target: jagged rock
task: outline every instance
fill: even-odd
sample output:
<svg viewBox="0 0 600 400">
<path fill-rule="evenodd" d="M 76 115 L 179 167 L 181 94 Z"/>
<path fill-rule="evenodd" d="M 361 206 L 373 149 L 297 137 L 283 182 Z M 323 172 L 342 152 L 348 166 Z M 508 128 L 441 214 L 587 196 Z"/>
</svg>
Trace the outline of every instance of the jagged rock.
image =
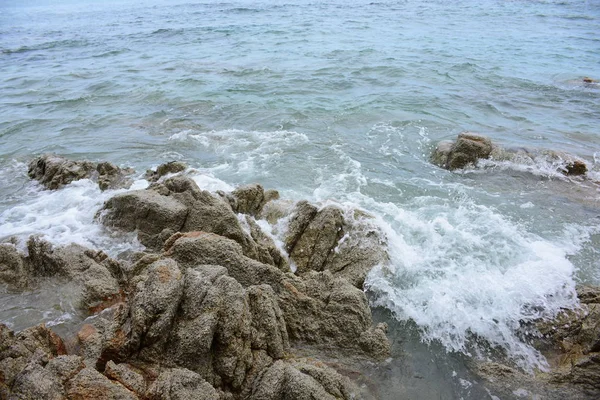
<svg viewBox="0 0 600 400">
<path fill-rule="evenodd" d="M 281 310 L 275 293 L 269 285 L 258 285 L 247 288 L 248 296 L 248 300 L 252 317 L 252 349 L 258 349 L 265 350 L 269 356 L 275 359 L 280 359 L 284 357 L 289 348 L 289 343 L 285 320 Z"/>
<path fill-rule="evenodd" d="M 385 241 L 384 234 L 373 224 L 369 223 L 369 215 L 356 211 L 349 213 L 345 213 L 337 206 L 327 206 L 320 210 L 306 202 L 299 202 L 295 208 L 290 219 L 288 232 L 285 238 L 286 248 L 300 275 L 309 271 L 318 271 L 329 270 L 337 277 L 344 277 L 358 288 L 362 288 L 367 274 L 375 265 L 388 262 L 388 256 L 385 249 Z"/>
<path fill-rule="evenodd" d="M 32 398 L 47 399 L 64 398 L 62 383 L 71 377 L 78 366 L 79 357 L 65 357 L 66 351 L 63 341 L 54 333 L 43 325 L 36 326 L 25 330 L 16 335 L 5 326 L 0 323 L 0 383 L 5 387 L 4 392 L 13 394 L 11 398 L 22 398 L 27 399 Z"/>
<path fill-rule="evenodd" d="M 115 196 L 106 202 L 100 215 L 105 225 L 117 227 L 129 231 L 137 231 L 142 244 L 155 249 L 160 249 L 171 235 L 177 232 L 186 232 L 201 231 L 214 233 L 234 240 L 241 245 L 245 255 L 259 261 L 274 264 L 273 254 L 278 250 L 261 246 L 245 231 L 236 215 L 227 201 L 206 191 L 200 190 L 194 181 L 184 176 L 174 176 L 161 183 L 154 184 L 147 190 L 132 191 Z M 279 260 L 283 257 L 280 254 L 276 256 Z"/>
<path fill-rule="evenodd" d="M 358 394 L 358 389 L 346 378 L 340 375 L 332 369 L 321 364 L 317 365 L 308 361 L 296 361 L 288 362 L 280 360 L 276 362 L 262 373 L 254 383 L 253 389 L 249 399 L 254 400 L 262 400 L 295 399 L 299 400 L 326 399 L 355 399 Z"/>
<path fill-rule="evenodd" d="M 138 395 L 144 394 L 146 390 L 146 384 L 143 376 L 137 372 L 129 365 L 125 363 L 121 364 L 116 364 L 112 361 L 109 361 L 106 365 L 104 373 L 108 378 L 116 381 L 123 385 L 124 387 Z"/>
<path fill-rule="evenodd" d="M 172 326 L 183 293 L 184 283 L 183 275 L 176 262 L 168 258 L 157 261 L 149 266 L 142 275 L 138 276 L 131 302 L 130 313 L 130 326 L 131 332 L 126 347 L 142 352 L 141 356 L 150 359 L 159 358 Z"/>
<path fill-rule="evenodd" d="M 317 271 L 323 271 L 328 257 L 334 250 L 339 240 L 344 236 L 343 227 L 344 223 L 342 210 L 334 206 L 327 206 L 316 213 L 314 217 L 307 226 L 303 229 L 302 233 L 294 245 L 290 252 L 290 256 L 296 264 L 297 270 L 300 274 L 310 270 Z"/>
<path fill-rule="evenodd" d="M 266 283 L 274 287 L 281 285 L 283 275 L 282 271 L 271 265 L 264 264 L 245 256 L 241 247 L 237 242 L 215 234 L 200 232 L 192 232 L 175 238 L 166 254 L 178 262 L 183 268 L 206 264 L 221 265 L 227 268 L 228 274 L 241 283 L 244 287 Z"/>
<path fill-rule="evenodd" d="M 280 306 L 283 312 L 290 338 L 312 344 L 327 344 L 364 353 L 375 358 L 382 359 L 389 356 L 390 346 L 385 335 L 385 326 L 372 327 L 371 314 L 365 294 L 346 280 L 342 278 L 334 278 L 329 271 L 319 272 L 310 271 L 302 279 L 292 276 L 288 276 L 283 285 L 284 289 L 278 293 Z"/>
<path fill-rule="evenodd" d="M 129 187 L 132 181 L 125 176 L 134 172 L 130 169 L 122 169 L 108 162 L 103 162 L 96 164 L 89 161 L 74 161 L 52 154 L 44 154 L 32 160 L 29 164 L 28 174 L 31 179 L 37 180 L 44 186 L 49 189 L 58 189 L 74 181 L 87 178 L 93 179 L 97 179 L 101 190 L 105 190 L 109 188 Z"/>
<path fill-rule="evenodd" d="M 48 242 L 33 236 L 27 242 L 29 256 L 26 259 L 29 265 L 30 275 L 34 277 L 42 277 L 59 276 L 67 278 L 82 286 L 81 305 L 86 308 L 96 308 L 100 303 L 111 300 L 120 296 L 119 278 L 123 279 L 119 263 L 107 257 L 104 253 L 92 251 L 82 246 L 75 244 L 59 247 L 55 247 Z M 118 277 L 113 276 L 114 272 Z"/>
<path fill-rule="evenodd" d="M 106 202 L 101 213 L 101 220 L 105 225 L 122 229 L 128 231 L 137 231 L 139 241 L 147 247 L 160 249 L 164 243 L 159 236 L 164 231 L 177 232 L 182 229 L 188 214 L 188 208 L 172 196 L 164 196 L 154 190 L 136 190 L 116 195 Z"/>
<path fill-rule="evenodd" d="M 28 285 L 28 273 L 23 259 L 14 245 L 10 244 L 0 244 L 0 282 L 7 284 L 9 288 L 14 290 L 23 289 Z"/>
<path fill-rule="evenodd" d="M 198 374 L 186 369 L 171 369 L 162 372 L 157 379 L 148 390 L 147 397 L 150 400 L 186 400 L 190 399 L 205 400 L 221 400 L 217 391 Z"/>
<path fill-rule="evenodd" d="M 68 388 L 67 393 L 69 399 L 77 400 L 98 399 L 115 400 L 138 399 L 138 397 L 118 382 L 112 381 L 94 369 L 90 368 L 84 368 L 71 380 L 67 384 Z"/>
<path fill-rule="evenodd" d="M 492 152 L 493 148 L 491 140 L 484 136 L 470 132 L 464 132 L 459 134 L 457 140 L 451 144 L 447 141 L 439 143 L 432 156 L 432 161 L 442 167 L 451 170 L 459 169 L 471 164 L 476 164 L 477 159 L 488 158 Z"/>
<path fill-rule="evenodd" d="M 270 201 L 279 199 L 279 193 L 274 190 L 269 190 L 265 191 L 263 187 L 259 184 L 252 184 L 237 188 L 229 194 L 219 193 L 228 200 L 235 213 L 243 213 L 257 217 L 261 212 L 266 203 Z"/>
<path fill-rule="evenodd" d="M 171 161 L 164 164 L 158 166 L 155 171 L 151 170 L 146 170 L 145 178 L 150 182 L 156 182 L 162 177 L 166 175 L 181 172 L 187 169 L 187 165 L 183 162 L 177 161 Z"/>
</svg>

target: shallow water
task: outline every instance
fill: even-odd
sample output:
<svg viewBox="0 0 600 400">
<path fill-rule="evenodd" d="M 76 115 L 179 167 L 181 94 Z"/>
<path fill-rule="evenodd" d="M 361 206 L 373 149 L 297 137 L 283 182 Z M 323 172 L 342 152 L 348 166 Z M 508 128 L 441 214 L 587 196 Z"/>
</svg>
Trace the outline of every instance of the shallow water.
<svg viewBox="0 0 600 400">
<path fill-rule="evenodd" d="M 595 1 L 422 1 L 153 1 L 149 2 L 35 1 L 0 5 L 0 238 L 16 236 L 22 240 L 30 234 L 40 232 L 56 243 L 78 242 L 116 255 L 127 249 L 129 241 L 112 236 L 93 221 L 94 212 L 115 192 L 102 193 L 86 180 L 51 194 L 26 178 L 26 164 L 33 155 L 51 151 L 68 157 L 110 161 L 140 171 L 170 160 L 183 160 L 203 174 L 196 178 L 205 189 L 227 189 L 253 181 L 280 190 L 282 197 L 323 202 L 331 200 L 370 211 L 387 235 L 392 264 L 374 269 L 367 281 L 372 302 L 382 307 L 381 318 L 390 322 L 396 355 L 387 373 L 376 376 L 387 388 L 381 397 L 414 396 L 426 387 L 432 398 L 483 398 L 463 365 L 466 358 L 487 356 L 490 342 L 524 368 L 543 367 L 546 361 L 525 342 L 517 330 L 520 321 L 553 314 L 561 307 L 573 305 L 572 293 L 576 282 L 600 283 L 599 231 L 600 191 L 594 180 L 600 180 L 600 86 L 582 82 L 584 76 L 600 79 L 600 4 Z M 566 178 L 541 159 L 532 165 L 492 162 L 473 170 L 452 173 L 430 165 L 428 157 L 438 140 L 451 139 L 464 130 L 480 131 L 506 147 L 546 148 L 572 153 L 587 160 L 590 179 Z M 3 295 L 0 318 L 20 329 L 29 324 L 15 297 Z M 412 379 L 409 370 L 416 370 L 421 378 Z"/>
</svg>

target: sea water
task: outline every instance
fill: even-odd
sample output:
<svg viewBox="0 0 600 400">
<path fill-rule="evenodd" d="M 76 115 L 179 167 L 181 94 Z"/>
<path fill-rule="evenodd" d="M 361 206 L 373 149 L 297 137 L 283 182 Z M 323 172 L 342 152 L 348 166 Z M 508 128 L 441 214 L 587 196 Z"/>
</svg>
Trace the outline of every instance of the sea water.
<svg viewBox="0 0 600 400">
<path fill-rule="evenodd" d="M 279 190 L 283 198 L 358 207 L 372 214 L 387 240 L 391 263 L 373 268 L 365 284 L 377 319 L 388 322 L 394 351 L 387 365 L 367 372 L 382 398 L 476 399 L 493 396 L 464 366 L 470 361 L 502 356 L 527 371 L 546 368 L 547 360 L 532 347 L 522 324 L 576 305 L 574 290 L 577 283 L 600 284 L 600 164 L 600 85 L 583 83 L 584 76 L 600 79 L 600 3 L 596 1 L 523 0 L 287 1 L 59 1 L 0 1 L 0 239 L 15 238 L 22 249 L 29 234 L 41 234 L 57 245 L 75 242 L 116 255 L 142 246 L 131 236 L 123 238 L 105 230 L 93 218 L 105 200 L 119 191 L 102 191 L 85 179 L 51 193 L 26 177 L 27 162 L 35 155 L 52 152 L 75 159 L 106 160 L 139 171 L 135 187 L 145 188 L 142 172 L 163 162 L 180 159 L 196 170 L 195 180 L 206 190 L 227 190 L 252 181 Z M 565 177 L 553 162 L 542 157 L 528 163 L 487 161 L 475 168 L 450 173 L 431 164 L 428 158 L 438 141 L 452 139 L 463 130 L 481 132 L 503 147 L 558 150 L 584 158 L 590 169 L 587 178 Z M 64 331 L 83 318 L 64 295 L 49 286 L 21 295 L 1 292 L 0 320 L 18 330 L 42 321 Z"/>
</svg>

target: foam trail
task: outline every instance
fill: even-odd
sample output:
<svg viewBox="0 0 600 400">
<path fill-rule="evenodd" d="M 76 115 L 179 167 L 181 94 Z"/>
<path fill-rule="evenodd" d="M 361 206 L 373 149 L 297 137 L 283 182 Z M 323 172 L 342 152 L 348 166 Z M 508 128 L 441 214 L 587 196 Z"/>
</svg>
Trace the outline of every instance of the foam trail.
<svg viewBox="0 0 600 400">
<path fill-rule="evenodd" d="M 365 286 L 374 294 L 374 304 L 389 308 L 399 320 L 413 320 L 422 330 L 422 337 L 424 341 L 438 340 L 450 351 L 469 352 L 476 344 L 476 339 L 483 339 L 493 346 L 501 348 L 523 368 L 546 368 L 547 363 L 541 354 L 522 340 L 519 333 L 522 323 L 545 317 L 552 317 L 564 307 L 576 307 L 574 267 L 567 257 L 569 249 L 559 243 L 554 243 L 524 231 L 521 227 L 486 207 L 477 205 L 467 200 L 457 205 L 451 205 L 434 198 L 423 197 L 414 200 L 420 206 L 411 210 L 401 208 L 393 204 L 372 204 L 387 216 L 381 223 L 389 239 L 391 262 L 389 266 L 377 266 L 369 275 Z"/>
<path fill-rule="evenodd" d="M 103 250 L 113 256 L 123 251 L 142 248 L 135 238 L 133 234 L 111 233 L 94 220 L 94 216 L 106 200 L 126 189 L 101 191 L 97 184 L 87 179 L 83 179 L 72 183 L 59 190 L 44 190 L 36 183 L 30 183 L 32 190 L 28 199 L 21 204 L 3 211 L 0 215 L 0 240 L 5 240 L 11 237 L 17 237 L 20 249 L 25 250 L 25 242 L 30 235 L 41 234 L 48 240 L 56 245 L 66 245 L 72 243 Z M 147 181 L 137 181 L 132 188 L 142 188 L 147 185 Z M 127 240 L 123 240 L 123 236 L 127 236 Z"/>
</svg>

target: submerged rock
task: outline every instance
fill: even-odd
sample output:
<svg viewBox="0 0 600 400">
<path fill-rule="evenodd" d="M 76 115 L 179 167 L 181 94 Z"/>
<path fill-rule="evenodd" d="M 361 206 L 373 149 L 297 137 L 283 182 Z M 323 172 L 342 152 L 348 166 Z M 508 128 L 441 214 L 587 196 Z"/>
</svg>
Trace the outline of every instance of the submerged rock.
<svg viewBox="0 0 600 400">
<path fill-rule="evenodd" d="M 490 139 L 482 135 L 469 132 L 459 134 L 456 141 L 440 141 L 431 155 L 431 163 L 449 170 L 461 169 L 471 165 L 476 165 L 479 159 L 491 159 L 495 161 L 510 161 L 518 164 L 533 165 L 537 162 L 549 165 L 565 175 L 572 176 L 586 175 L 588 169 L 586 163 L 582 160 L 572 155 L 560 152 L 548 150 L 506 149 L 492 143 Z"/>
<path fill-rule="evenodd" d="M 444 168 L 451 170 L 460 169 L 465 167 L 470 164 L 476 164 L 479 159 L 489 158 L 492 152 L 493 147 L 491 140 L 485 136 L 470 132 L 464 132 L 459 134 L 457 139 L 454 143 L 445 141 L 439 143 L 432 156 L 432 161 L 436 164 Z"/>
<path fill-rule="evenodd" d="M 101 190 L 121 188 L 130 186 L 132 181 L 128 176 L 134 171 L 130 169 L 124 169 L 107 162 L 95 163 L 88 161 L 77 161 L 69 160 L 63 157 L 51 154 L 44 154 L 32 160 L 29 164 L 28 174 L 31 179 L 35 179 L 48 189 L 59 189 L 72 182 L 82 179 L 92 179 L 97 181 Z"/>
</svg>

